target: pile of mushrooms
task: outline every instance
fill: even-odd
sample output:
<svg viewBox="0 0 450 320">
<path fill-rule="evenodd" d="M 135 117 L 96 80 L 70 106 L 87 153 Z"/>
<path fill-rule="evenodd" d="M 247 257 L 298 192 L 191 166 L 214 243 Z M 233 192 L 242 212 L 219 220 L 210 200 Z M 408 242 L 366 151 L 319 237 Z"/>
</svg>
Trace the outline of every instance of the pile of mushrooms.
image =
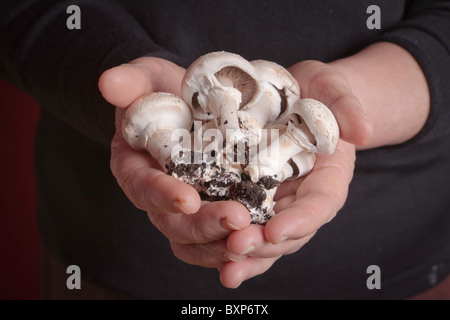
<svg viewBox="0 0 450 320">
<path fill-rule="evenodd" d="M 157 92 L 140 98 L 127 109 L 123 119 L 123 137 L 133 148 L 149 152 L 159 163 L 165 172 L 194 187 L 203 199 L 208 201 L 235 200 L 246 206 L 250 213 L 252 223 L 265 224 L 274 214 L 274 196 L 279 184 L 288 179 L 295 179 L 308 173 L 313 168 L 316 154 L 328 155 L 334 152 L 339 138 L 339 128 L 331 111 L 322 103 L 313 99 L 301 99 L 299 86 L 295 78 L 283 67 L 273 62 L 262 60 L 249 61 L 238 55 L 226 52 L 212 52 L 197 59 L 188 69 L 182 82 L 181 98 L 169 93 Z"/>
</svg>

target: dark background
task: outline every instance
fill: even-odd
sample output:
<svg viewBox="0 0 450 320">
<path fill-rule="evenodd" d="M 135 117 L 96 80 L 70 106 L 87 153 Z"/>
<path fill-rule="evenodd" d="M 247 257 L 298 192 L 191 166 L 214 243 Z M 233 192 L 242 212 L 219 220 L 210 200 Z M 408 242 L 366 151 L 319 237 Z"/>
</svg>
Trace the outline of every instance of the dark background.
<svg viewBox="0 0 450 320">
<path fill-rule="evenodd" d="M 36 127 L 40 112 L 38 105 L 33 99 L 14 86 L 0 79 L 0 104 L 2 120 L 0 127 L 1 139 L 0 166 L 1 170 L 0 195 L 0 299 L 39 299 L 40 265 L 40 238 L 37 227 L 36 212 L 37 201 L 33 159 L 33 144 Z"/>
</svg>

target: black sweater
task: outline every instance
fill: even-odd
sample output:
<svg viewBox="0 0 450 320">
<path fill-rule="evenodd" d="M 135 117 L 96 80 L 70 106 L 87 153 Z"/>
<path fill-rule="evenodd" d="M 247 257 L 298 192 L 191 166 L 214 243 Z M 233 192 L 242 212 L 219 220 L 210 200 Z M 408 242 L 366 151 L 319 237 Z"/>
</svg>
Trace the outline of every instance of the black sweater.
<svg viewBox="0 0 450 320">
<path fill-rule="evenodd" d="M 324 1 L 279 0 L 247 1 L 23 1 L 3 1 L 0 5 L 0 75 L 31 94 L 43 107 L 36 142 L 36 164 L 39 192 L 39 224 L 44 244 L 65 263 L 79 265 L 83 276 L 103 286 L 137 298 L 268 298 L 278 299 L 323 298 L 404 298 L 428 288 L 444 278 L 450 272 L 450 192 L 448 186 L 450 175 L 450 7 L 449 1 Z M 163 57 L 186 67 L 199 56 L 211 51 L 224 50 L 240 54 L 246 58 L 273 60 L 287 67 L 306 58 L 327 62 L 355 53 L 374 41 L 391 41 L 404 47 L 417 59 L 427 78 L 431 95 L 431 113 L 423 131 L 405 144 L 358 152 L 355 172 L 346 205 L 331 222 L 321 228 L 310 242 L 298 252 L 282 258 L 266 273 L 243 283 L 237 290 L 226 289 L 219 284 L 217 270 L 188 265 L 174 258 L 167 239 L 153 227 L 144 213 L 133 207 L 117 184 L 109 169 L 109 146 L 114 130 L 114 108 L 102 99 L 97 86 L 98 78 L 104 70 L 144 55 Z M 81 8 L 81 29 L 68 30 L 66 7 L 75 3 Z M 367 29 L 368 5 L 377 4 L 381 10 L 381 29 Z M 381 289 L 368 290 L 366 284 L 370 264 L 381 268 Z"/>
</svg>

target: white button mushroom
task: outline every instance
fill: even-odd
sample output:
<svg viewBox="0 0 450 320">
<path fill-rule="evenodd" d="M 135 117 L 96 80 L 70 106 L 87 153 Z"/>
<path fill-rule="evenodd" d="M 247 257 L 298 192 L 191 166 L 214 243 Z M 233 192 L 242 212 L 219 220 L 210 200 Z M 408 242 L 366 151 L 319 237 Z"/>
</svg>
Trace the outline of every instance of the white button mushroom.
<svg viewBox="0 0 450 320">
<path fill-rule="evenodd" d="M 301 140 L 305 147 L 308 151 L 324 155 L 328 155 L 333 153 L 337 145 L 339 138 L 339 127 L 333 114 L 326 105 L 315 99 L 305 98 L 306 99 L 301 99 L 294 104 L 290 113 L 290 120 L 294 122 L 303 129 L 299 134 L 302 135 L 297 138 Z"/>
<path fill-rule="evenodd" d="M 122 121 L 122 130 L 124 138 L 128 143 L 132 147 L 139 150 L 147 150 L 159 163 L 164 170 L 166 165 L 171 159 L 174 148 L 180 146 L 179 134 L 175 131 L 182 129 L 188 132 L 192 124 L 192 118 L 191 111 L 185 102 L 176 96 L 169 93 L 157 92 L 143 97 L 134 102 L 127 110 Z"/>
<path fill-rule="evenodd" d="M 214 52 L 205 55 L 196 60 L 188 69 L 182 82 L 181 93 L 182 97 L 192 109 L 194 119 L 206 120 L 210 119 L 214 119 L 216 126 L 222 133 L 225 138 L 227 135 L 227 129 L 231 129 L 238 140 L 245 138 L 241 130 L 238 117 L 238 110 L 252 99 L 257 89 L 256 77 L 253 66 L 245 59 L 238 55 L 226 52 Z"/>
<path fill-rule="evenodd" d="M 311 170 L 315 159 L 313 153 L 317 153 L 326 155 L 333 153 L 337 145 L 339 136 L 339 129 L 336 121 L 332 113 L 325 105 L 314 99 L 299 99 L 292 107 L 290 118 L 285 132 L 276 140 L 271 142 L 270 146 L 266 149 L 260 151 L 245 169 L 245 171 L 250 177 L 253 182 L 257 182 L 263 177 L 268 176 L 280 181 L 283 181 L 288 178 L 289 170 L 285 166 L 289 161 L 293 162 L 298 170 L 297 176 L 305 174 Z"/>
<path fill-rule="evenodd" d="M 257 80 L 258 89 L 253 99 L 247 104 L 243 106 L 239 112 L 239 117 L 244 127 L 246 127 L 250 130 L 256 131 L 270 125 L 280 123 L 285 124 L 291 108 L 294 103 L 300 99 L 300 88 L 295 78 L 282 66 L 274 62 L 263 60 L 255 60 L 250 63 L 254 66 L 257 76 Z"/>
<path fill-rule="evenodd" d="M 292 157 L 305 150 L 305 148 L 301 140 L 297 139 L 298 135 L 302 137 L 303 133 L 300 128 L 297 127 L 290 122 L 287 127 L 285 132 L 280 135 L 279 139 L 274 140 L 266 149 L 262 150 L 254 157 L 249 165 L 244 169 L 245 173 L 249 175 L 252 181 L 256 183 L 263 177 L 267 176 L 280 181 L 286 179 L 289 172 L 285 166 Z M 290 174 L 294 174 L 292 170 Z"/>
<path fill-rule="evenodd" d="M 231 154 L 235 149 L 235 144 L 240 144 L 241 149 L 249 148 L 254 150 L 261 138 L 261 130 L 267 125 L 275 123 L 286 123 L 287 117 L 294 102 L 300 99 L 300 91 L 297 81 L 284 67 L 273 62 L 262 60 L 257 60 L 250 62 L 238 55 L 226 52 L 214 52 L 205 55 L 196 60 L 188 69 L 182 83 L 181 93 L 183 98 L 192 109 L 194 118 L 202 120 L 213 119 L 217 127 L 222 133 L 227 149 L 224 153 Z"/>
</svg>

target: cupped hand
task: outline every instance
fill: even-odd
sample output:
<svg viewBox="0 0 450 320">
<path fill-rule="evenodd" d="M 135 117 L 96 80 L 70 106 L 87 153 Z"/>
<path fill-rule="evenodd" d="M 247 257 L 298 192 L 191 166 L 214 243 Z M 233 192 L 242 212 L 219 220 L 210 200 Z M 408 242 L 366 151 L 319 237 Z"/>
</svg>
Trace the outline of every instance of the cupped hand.
<svg viewBox="0 0 450 320">
<path fill-rule="evenodd" d="M 246 258 L 229 252 L 226 243 L 228 235 L 233 231 L 243 229 L 250 224 L 250 218 L 247 210 L 240 204 L 232 201 L 211 203 L 201 202 L 199 195 L 192 187 L 164 173 L 159 165 L 148 153 L 134 150 L 127 144 L 122 135 L 121 124 L 123 115 L 127 107 L 131 105 L 136 99 L 144 95 L 159 91 L 172 93 L 180 97 L 180 88 L 185 69 L 169 61 L 157 58 L 144 57 L 106 71 L 102 75 L 99 80 L 99 88 L 104 98 L 116 107 L 116 131 L 111 144 L 111 169 L 118 183 L 132 203 L 138 208 L 146 211 L 150 220 L 170 241 L 174 255 L 185 262 L 206 267 L 220 267 L 226 261 L 238 261 Z"/>
<path fill-rule="evenodd" d="M 324 156 L 318 155 L 313 169 L 309 174 L 296 180 L 283 182 L 277 191 L 275 198 L 277 202 L 275 206 L 276 215 L 271 218 L 265 226 L 257 225 L 251 225 L 243 230 L 232 232 L 228 238 L 227 245 L 228 250 L 234 254 L 248 258 L 238 262 L 228 262 L 219 268 L 221 281 L 224 286 L 234 288 L 240 285 L 243 281 L 265 272 L 282 256 L 296 252 L 312 238 L 320 227 L 333 219 L 346 201 L 349 185 L 353 176 L 355 157 L 355 145 L 362 145 L 372 137 L 372 124 L 365 115 L 363 108 L 357 97 L 353 95 L 350 85 L 344 76 L 332 66 L 316 61 L 304 61 L 292 66 L 289 70 L 298 81 L 301 89 L 301 98 L 313 98 L 319 100 L 329 107 L 334 114 L 340 127 L 340 139 L 336 150 L 332 155 Z"/>
</svg>

